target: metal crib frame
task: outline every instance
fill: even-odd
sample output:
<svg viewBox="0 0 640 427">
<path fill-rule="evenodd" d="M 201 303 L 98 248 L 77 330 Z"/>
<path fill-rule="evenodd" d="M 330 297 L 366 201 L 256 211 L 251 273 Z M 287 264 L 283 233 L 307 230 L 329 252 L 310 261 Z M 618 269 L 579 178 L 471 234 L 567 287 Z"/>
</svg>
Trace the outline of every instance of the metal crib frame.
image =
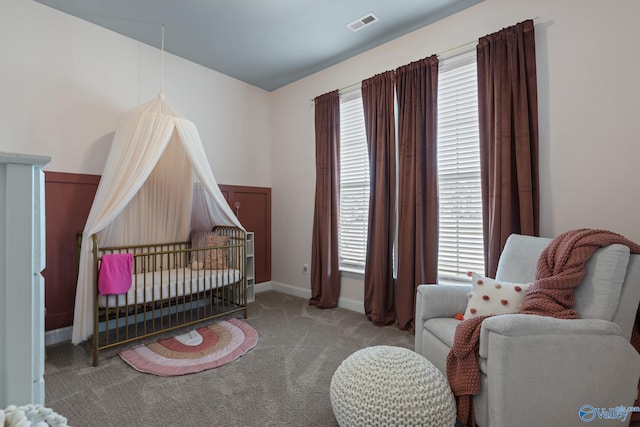
<svg viewBox="0 0 640 427">
<path fill-rule="evenodd" d="M 216 235 L 229 236 L 228 245 L 204 248 L 190 248 L 190 242 L 175 242 L 158 244 L 110 247 L 100 247 L 97 236 L 92 236 L 94 296 L 94 330 L 91 338 L 93 353 L 93 366 L 99 365 L 99 351 L 222 316 L 240 312 L 247 318 L 246 235 L 244 230 L 231 226 L 217 226 L 213 231 Z M 133 253 L 132 297 L 128 294 L 117 296 L 102 296 L 102 305 L 98 289 L 98 274 L 103 254 Z M 222 251 L 229 268 L 216 271 L 191 269 L 191 261 L 197 253 L 210 256 L 210 251 Z M 148 282 L 150 276 L 152 284 Z M 149 299 L 149 286 L 151 294 Z"/>
</svg>

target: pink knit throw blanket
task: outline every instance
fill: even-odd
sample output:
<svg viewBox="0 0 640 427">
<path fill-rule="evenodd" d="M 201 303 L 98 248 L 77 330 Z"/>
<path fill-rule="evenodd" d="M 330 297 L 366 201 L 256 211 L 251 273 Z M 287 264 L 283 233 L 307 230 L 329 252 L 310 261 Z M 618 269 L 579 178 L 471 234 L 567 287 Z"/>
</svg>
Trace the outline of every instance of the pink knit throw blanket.
<svg viewBox="0 0 640 427">
<path fill-rule="evenodd" d="M 529 287 L 521 312 L 564 319 L 578 318 L 579 314 L 573 308 L 575 304 L 574 288 L 579 285 L 586 272 L 586 264 L 590 257 L 598 248 L 614 244 L 622 244 L 628 246 L 633 254 L 640 254 L 640 246 L 618 234 L 602 230 L 580 229 L 567 232 L 556 237 L 543 251 L 538 259 L 535 282 Z M 479 339 L 482 321 L 489 316 L 483 316 L 462 321 L 456 328 L 453 345 L 447 358 L 447 375 L 453 392 L 456 397 L 458 418 L 462 424 L 474 426 L 475 422 L 473 413 L 472 396 L 480 392 L 480 374 L 478 365 L 479 349 Z M 638 325 L 634 326 L 634 334 L 637 338 Z"/>
</svg>

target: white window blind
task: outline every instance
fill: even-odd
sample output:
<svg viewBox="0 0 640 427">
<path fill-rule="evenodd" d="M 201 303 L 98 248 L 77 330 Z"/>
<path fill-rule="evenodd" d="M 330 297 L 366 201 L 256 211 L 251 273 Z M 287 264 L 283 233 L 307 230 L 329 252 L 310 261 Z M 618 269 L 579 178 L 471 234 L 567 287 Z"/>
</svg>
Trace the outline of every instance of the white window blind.
<svg viewBox="0 0 640 427">
<path fill-rule="evenodd" d="M 438 146 L 439 212 L 439 247 L 438 274 L 440 280 L 467 281 L 466 272 L 471 271 L 484 275 L 482 209 L 480 171 L 478 113 L 476 61 L 475 49 L 449 58 L 440 58 L 438 92 Z"/>
<path fill-rule="evenodd" d="M 467 271 L 484 274 L 482 211 L 480 176 L 477 82 L 475 48 L 461 54 L 440 59 L 438 98 L 438 171 L 440 206 L 438 275 L 441 281 L 468 282 Z M 368 222 L 369 184 L 369 168 L 361 93 L 356 90 L 340 96 L 340 108 L 341 130 L 339 244 L 340 269 L 364 273 Z"/>
<path fill-rule="evenodd" d="M 368 154 L 361 94 L 359 89 L 340 96 L 340 196 L 339 233 L 339 260 L 341 270 L 364 272 L 366 254 L 369 196 L 369 175 Z"/>
</svg>

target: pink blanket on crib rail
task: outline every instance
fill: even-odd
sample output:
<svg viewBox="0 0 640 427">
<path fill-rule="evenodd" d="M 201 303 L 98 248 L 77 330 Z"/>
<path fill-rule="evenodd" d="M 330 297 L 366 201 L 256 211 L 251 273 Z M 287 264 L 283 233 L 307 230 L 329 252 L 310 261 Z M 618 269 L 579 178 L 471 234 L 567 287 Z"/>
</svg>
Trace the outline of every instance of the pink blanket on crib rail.
<svg viewBox="0 0 640 427">
<path fill-rule="evenodd" d="M 98 290 L 101 295 L 121 294 L 129 292 L 132 282 L 132 273 L 133 255 L 130 253 L 124 253 L 122 254 L 106 254 L 102 256 L 102 260 L 98 277 Z"/>
</svg>

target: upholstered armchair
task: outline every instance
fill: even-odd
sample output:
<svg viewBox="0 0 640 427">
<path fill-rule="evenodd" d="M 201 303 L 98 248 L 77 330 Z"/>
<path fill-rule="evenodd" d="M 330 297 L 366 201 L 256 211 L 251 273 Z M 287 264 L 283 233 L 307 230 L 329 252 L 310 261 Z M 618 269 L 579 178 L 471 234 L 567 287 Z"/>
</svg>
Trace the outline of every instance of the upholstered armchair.
<svg viewBox="0 0 640 427">
<path fill-rule="evenodd" d="M 640 255 L 630 255 L 628 247 L 615 244 L 598 249 L 588 262 L 586 275 L 576 290 L 576 307 L 581 319 L 566 320 L 527 314 L 505 314 L 488 317 L 482 323 L 479 345 L 479 360 L 481 392 L 473 398 L 476 424 L 481 427 L 542 426 L 583 426 L 590 417 L 594 425 L 601 425 L 598 410 L 633 406 L 640 376 L 640 356 L 629 342 L 640 299 Z M 452 345 L 457 324 L 456 314 L 465 312 L 471 286 L 457 285 L 420 285 L 417 291 L 415 349 L 446 374 L 446 359 Z M 552 240 L 535 237 L 511 235 L 500 258 L 496 276 L 496 280 L 527 284 L 534 281 L 538 256 Z M 623 424 L 618 419 L 615 425 L 628 425 L 631 413 Z"/>
</svg>

